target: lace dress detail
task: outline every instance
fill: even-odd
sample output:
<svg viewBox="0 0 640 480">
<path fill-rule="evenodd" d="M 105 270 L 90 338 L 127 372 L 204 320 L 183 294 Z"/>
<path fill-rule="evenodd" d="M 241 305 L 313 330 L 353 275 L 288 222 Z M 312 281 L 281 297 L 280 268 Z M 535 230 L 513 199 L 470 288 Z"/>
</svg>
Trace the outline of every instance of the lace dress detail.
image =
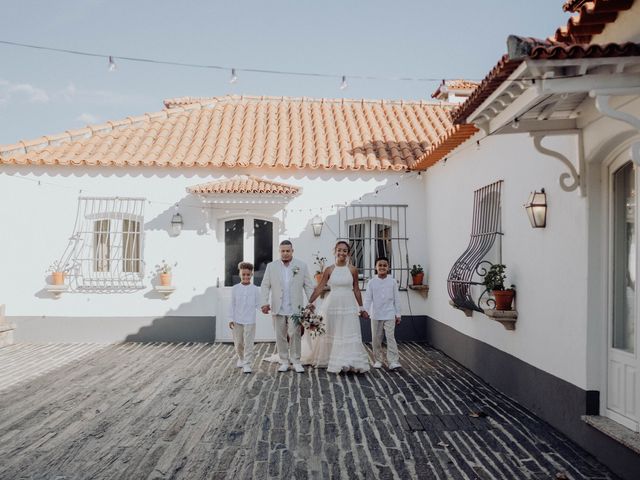
<svg viewBox="0 0 640 480">
<path fill-rule="evenodd" d="M 326 324 L 326 333 L 313 341 L 310 363 L 318 367 L 326 367 L 329 372 L 337 373 L 344 371 L 366 372 L 370 369 L 368 356 L 362 342 L 361 330 L 357 304 L 353 292 L 353 278 L 348 266 L 335 266 L 328 282 L 331 289 L 321 308 Z"/>
</svg>

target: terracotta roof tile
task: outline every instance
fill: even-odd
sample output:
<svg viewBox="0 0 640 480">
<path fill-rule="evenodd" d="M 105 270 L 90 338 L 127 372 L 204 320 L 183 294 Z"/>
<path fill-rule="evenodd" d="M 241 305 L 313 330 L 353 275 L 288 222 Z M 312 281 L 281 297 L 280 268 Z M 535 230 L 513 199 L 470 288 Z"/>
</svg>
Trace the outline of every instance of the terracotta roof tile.
<svg viewBox="0 0 640 480">
<path fill-rule="evenodd" d="M 451 153 L 456 148 L 480 130 L 472 124 L 463 124 L 461 125 L 456 125 L 449 130 L 446 135 L 443 135 L 436 144 L 432 145 L 422 157 L 418 161 L 415 167 L 416 171 L 428 168 Z"/>
<path fill-rule="evenodd" d="M 417 161 L 452 125 L 450 104 L 417 102 L 381 101 L 226 96 L 221 97 L 194 99 L 187 97 L 165 101 L 166 110 L 66 132 L 62 134 L 0 147 L 0 164 L 148 166 L 257 167 L 300 169 L 402 170 L 413 168 Z"/>
<path fill-rule="evenodd" d="M 509 53 L 505 54 L 466 101 L 457 108 L 452 114 L 455 123 L 465 123 L 468 116 L 490 96 L 511 74 L 524 60 L 561 59 L 570 59 L 616 57 L 640 56 L 640 44 L 631 43 L 617 44 L 595 45 L 562 44 L 547 40 L 542 40 L 511 35 L 507 41 Z"/>
<path fill-rule="evenodd" d="M 593 36 L 602 32 L 607 24 L 614 22 L 617 18 L 619 12 L 630 9 L 635 0 L 566 0 L 563 6 L 563 10 L 572 12 L 578 14 L 569 18 L 566 25 L 558 28 L 551 40 L 558 42 L 586 44 L 590 42 Z"/>
<path fill-rule="evenodd" d="M 295 196 L 299 194 L 301 190 L 299 187 L 264 179 L 258 177 L 247 175 L 238 175 L 225 180 L 215 181 L 188 187 L 187 192 L 194 194 L 273 194 L 287 196 Z"/>
</svg>

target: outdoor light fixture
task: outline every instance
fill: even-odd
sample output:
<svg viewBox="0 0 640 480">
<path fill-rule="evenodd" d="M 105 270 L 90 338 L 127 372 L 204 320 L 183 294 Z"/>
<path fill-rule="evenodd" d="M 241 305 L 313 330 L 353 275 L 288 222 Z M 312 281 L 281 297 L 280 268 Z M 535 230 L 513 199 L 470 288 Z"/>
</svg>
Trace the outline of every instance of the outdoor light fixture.
<svg viewBox="0 0 640 480">
<path fill-rule="evenodd" d="M 181 232 L 183 225 L 183 221 L 182 217 L 180 213 L 176 213 L 172 216 L 171 223 L 171 232 L 173 236 L 178 236 Z"/>
<path fill-rule="evenodd" d="M 323 222 L 320 216 L 316 215 L 312 218 L 311 222 L 311 226 L 313 230 L 314 236 L 318 237 L 319 235 L 320 237 L 322 229 L 323 225 Z"/>
<path fill-rule="evenodd" d="M 532 192 L 527 203 L 525 206 L 532 228 L 546 228 L 547 204 L 546 194 L 543 187 L 540 192 L 536 191 Z"/>
</svg>

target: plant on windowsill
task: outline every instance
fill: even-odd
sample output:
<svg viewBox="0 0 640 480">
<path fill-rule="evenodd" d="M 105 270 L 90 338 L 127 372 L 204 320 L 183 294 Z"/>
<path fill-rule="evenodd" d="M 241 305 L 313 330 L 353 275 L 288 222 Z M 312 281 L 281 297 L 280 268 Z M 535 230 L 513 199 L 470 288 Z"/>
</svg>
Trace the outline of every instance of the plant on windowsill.
<svg viewBox="0 0 640 480">
<path fill-rule="evenodd" d="M 504 283 L 506 279 L 506 273 L 505 275 L 506 266 L 503 264 L 494 264 L 489 269 L 484 276 L 482 284 L 485 286 L 486 290 L 491 291 L 495 299 L 495 309 L 501 311 L 506 311 L 511 310 L 511 306 L 515 295 L 515 285 L 513 285 L 509 288 L 505 288 Z"/>
<path fill-rule="evenodd" d="M 61 261 L 54 261 L 46 271 L 51 274 L 51 280 L 53 285 L 64 285 L 65 274 L 68 272 L 68 267 Z"/>
<path fill-rule="evenodd" d="M 412 281 L 413 285 L 422 285 L 424 277 L 424 271 L 420 264 L 416 265 L 414 264 L 410 270 L 410 274 L 412 277 Z"/>
<path fill-rule="evenodd" d="M 177 266 L 177 262 L 172 265 L 168 264 L 164 259 L 161 263 L 162 264 L 156 265 L 156 271 L 159 277 L 160 285 L 166 287 L 171 286 L 172 274 L 171 276 L 172 267 Z"/>
<path fill-rule="evenodd" d="M 321 256 L 319 251 L 311 255 L 315 258 L 313 262 L 316 266 L 315 276 L 316 283 L 320 283 L 321 278 L 324 271 L 327 259 L 326 257 Z"/>
</svg>

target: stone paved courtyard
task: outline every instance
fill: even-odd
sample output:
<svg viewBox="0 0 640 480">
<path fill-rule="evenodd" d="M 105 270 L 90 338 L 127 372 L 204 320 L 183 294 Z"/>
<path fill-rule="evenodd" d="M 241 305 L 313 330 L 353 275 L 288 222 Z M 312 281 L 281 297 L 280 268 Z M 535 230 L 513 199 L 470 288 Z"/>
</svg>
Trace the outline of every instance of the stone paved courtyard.
<svg viewBox="0 0 640 480">
<path fill-rule="evenodd" d="M 375 371 L 362 375 L 332 375 L 322 370 L 309 369 L 305 374 L 275 372 L 277 365 L 259 361 L 252 375 L 243 374 L 235 366 L 232 345 L 221 344 L 23 345 L 0 348 L 0 479 L 178 478 L 191 479 L 228 478 L 338 478 L 541 479 L 566 478 L 615 478 L 602 465 L 553 429 L 487 385 L 439 351 L 420 344 L 401 344 L 402 372 Z M 258 344 L 257 359 L 275 352 L 273 344 Z"/>
</svg>

